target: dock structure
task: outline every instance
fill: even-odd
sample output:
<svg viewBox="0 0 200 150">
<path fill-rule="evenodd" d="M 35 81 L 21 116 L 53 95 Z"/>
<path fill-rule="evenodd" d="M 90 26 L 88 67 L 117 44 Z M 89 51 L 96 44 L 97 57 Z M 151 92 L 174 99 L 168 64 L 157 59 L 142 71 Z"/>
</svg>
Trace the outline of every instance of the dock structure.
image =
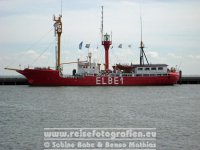
<svg viewBox="0 0 200 150">
<path fill-rule="evenodd" d="M 200 84 L 200 76 L 183 76 L 183 78 L 182 76 L 178 82 L 180 84 Z"/>
<path fill-rule="evenodd" d="M 19 76 L 0 76 L 0 85 L 28 85 L 27 79 L 25 77 Z M 200 75 L 198 76 L 182 76 L 178 82 L 178 84 L 200 84 Z"/>
<path fill-rule="evenodd" d="M 1 76 L 0 79 L 0 85 L 28 85 L 27 79 L 25 77 L 17 76 Z"/>
</svg>

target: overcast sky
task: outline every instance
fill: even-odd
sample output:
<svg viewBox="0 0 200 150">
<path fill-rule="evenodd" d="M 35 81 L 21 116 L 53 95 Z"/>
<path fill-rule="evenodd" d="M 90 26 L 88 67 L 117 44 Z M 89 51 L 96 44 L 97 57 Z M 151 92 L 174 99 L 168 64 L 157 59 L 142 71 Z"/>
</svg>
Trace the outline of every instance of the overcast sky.
<svg viewBox="0 0 200 150">
<path fill-rule="evenodd" d="M 143 26 L 143 41 L 146 48 L 145 50 L 150 63 L 164 63 L 169 65 L 169 67 L 180 67 L 184 75 L 200 75 L 200 8 L 200 0 L 63 0 L 63 13 L 62 56 L 62 62 L 68 62 L 77 60 L 77 58 L 85 59 L 88 51 L 85 47 L 79 51 L 78 46 L 82 40 L 84 44 L 91 43 L 90 51 L 93 52 L 93 61 L 104 63 L 104 51 L 100 39 L 101 7 L 104 4 L 104 32 L 113 33 L 113 44 L 114 48 L 110 50 L 110 66 L 116 63 L 139 63 L 140 24 L 140 9 L 142 14 Z M 0 0 L 0 75 L 15 74 L 15 72 L 9 71 L 5 71 L 3 67 L 9 67 L 18 68 L 21 64 L 21 68 L 29 66 L 55 66 L 55 39 L 53 30 L 53 14 L 59 15 L 61 11 L 60 6 L 60 0 Z M 65 67 L 65 72 L 71 73 L 71 70 L 77 67 L 74 65 Z M 117 46 L 122 43 L 123 47 L 121 49 Z M 131 44 L 131 49 L 127 46 Z"/>
</svg>

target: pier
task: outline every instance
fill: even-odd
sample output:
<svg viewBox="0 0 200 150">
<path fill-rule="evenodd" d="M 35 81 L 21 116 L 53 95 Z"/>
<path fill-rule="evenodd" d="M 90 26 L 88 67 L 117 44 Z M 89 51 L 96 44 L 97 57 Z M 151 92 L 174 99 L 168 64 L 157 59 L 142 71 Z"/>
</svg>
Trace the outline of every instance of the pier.
<svg viewBox="0 0 200 150">
<path fill-rule="evenodd" d="M 25 77 L 17 76 L 0 76 L 0 85 L 28 85 L 27 79 Z"/>
<path fill-rule="evenodd" d="M 0 76 L 0 85 L 28 85 L 27 79 L 21 76 Z M 182 76 L 182 77 L 178 82 L 178 84 L 200 84 L 200 75 L 198 76 Z"/>
<path fill-rule="evenodd" d="M 200 84 L 200 76 L 184 76 L 177 82 L 180 84 Z"/>
</svg>

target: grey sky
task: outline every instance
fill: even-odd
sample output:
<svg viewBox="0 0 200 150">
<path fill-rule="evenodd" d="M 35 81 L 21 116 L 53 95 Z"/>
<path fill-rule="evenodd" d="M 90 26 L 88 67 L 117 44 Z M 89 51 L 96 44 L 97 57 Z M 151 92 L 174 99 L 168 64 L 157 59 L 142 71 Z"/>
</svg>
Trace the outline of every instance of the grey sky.
<svg viewBox="0 0 200 150">
<path fill-rule="evenodd" d="M 139 14 L 140 16 L 140 3 L 142 3 L 143 31 L 143 39 L 146 46 L 146 51 L 151 63 L 165 63 L 171 66 L 181 65 L 184 74 L 200 74 L 200 70 L 193 66 L 200 66 L 200 14 L 200 1 L 196 0 L 188 1 L 184 0 L 100 0 L 63 0 L 63 23 L 62 48 L 62 61 L 72 61 L 77 59 L 78 57 L 85 58 L 87 50 L 78 51 L 78 45 L 82 40 L 85 43 L 91 43 L 91 49 L 94 53 L 94 57 L 95 61 L 103 61 L 103 57 L 104 53 L 103 49 L 100 45 L 100 23 L 101 5 L 104 5 L 105 28 L 105 32 L 113 32 L 113 42 L 114 48 L 110 50 L 111 60 L 111 65 L 118 62 L 127 63 L 139 63 L 139 57 L 140 27 Z M 54 42 L 53 31 L 48 34 L 40 42 L 36 42 L 46 33 L 53 28 L 52 15 L 60 13 L 60 0 L 44 0 L 40 1 L 26 0 L 0 0 L 0 75 L 9 74 L 11 73 L 3 70 L 7 66 L 12 67 L 27 66 L 32 64 L 38 66 L 50 66 L 54 65 Z M 32 62 L 49 46 L 51 48 L 35 63 Z M 118 49 L 117 45 L 121 43 L 124 45 L 123 49 Z M 71 73 L 73 67 L 66 68 Z M 133 45 L 131 49 L 126 46 L 129 44 Z M 97 45 L 101 48 L 95 49 Z M 32 46 L 35 42 L 37 43 Z"/>
</svg>

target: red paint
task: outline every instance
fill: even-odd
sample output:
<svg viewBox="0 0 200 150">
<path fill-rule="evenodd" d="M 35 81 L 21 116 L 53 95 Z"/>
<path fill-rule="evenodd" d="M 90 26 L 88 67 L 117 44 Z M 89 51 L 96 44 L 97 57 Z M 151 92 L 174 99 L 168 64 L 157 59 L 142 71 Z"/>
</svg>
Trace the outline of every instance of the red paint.
<svg viewBox="0 0 200 150">
<path fill-rule="evenodd" d="M 132 86 L 136 85 L 138 86 L 143 85 L 141 86 L 154 85 L 171 85 L 176 84 L 179 79 L 179 74 L 177 73 L 169 73 L 168 75 L 162 76 L 147 76 L 141 77 L 143 76 L 137 77 L 131 77 L 123 76 L 125 77 L 95 76 L 87 76 L 79 77 L 79 78 L 71 76 L 71 77 L 64 78 L 60 76 L 58 71 L 57 70 L 45 69 L 26 69 L 22 70 L 16 70 L 23 75 L 27 78 L 30 85 L 39 86 Z"/>
<path fill-rule="evenodd" d="M 109 69 L 109 51 L 110 45 L 113 43 L 110 41 L 104 41 L 103 40 L 102 45 L 104 45 L 105 51 L 105 69 L 108 73 Z"/>
</svg>

